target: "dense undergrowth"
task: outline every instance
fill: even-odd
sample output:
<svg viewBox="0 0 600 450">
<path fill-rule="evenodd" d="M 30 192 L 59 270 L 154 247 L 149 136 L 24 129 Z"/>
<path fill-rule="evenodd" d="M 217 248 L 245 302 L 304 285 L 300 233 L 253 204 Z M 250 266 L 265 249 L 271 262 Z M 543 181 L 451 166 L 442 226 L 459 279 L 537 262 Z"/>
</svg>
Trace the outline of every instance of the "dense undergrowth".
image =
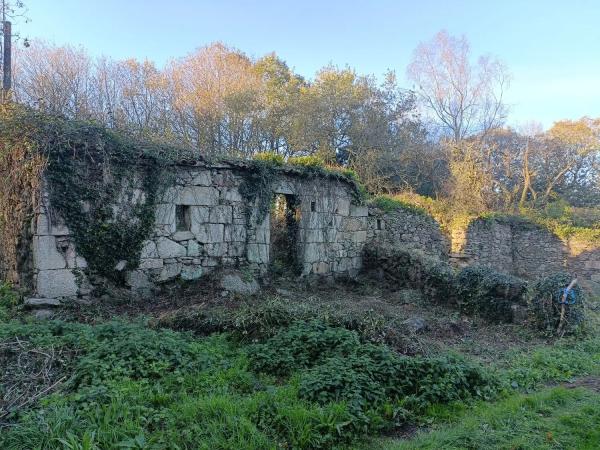
<svg viewBox="0 0 600 450">
<path fill-rule="evenodd" d="M 485 367 L 471 359 L 458 355 L 405 357 L 397 354 L 385 345 L 370 343 L 364 334 L 318 321 L 297 319 L 285 324 L 264 322 L 252 341 L 240 339 L 243 334 L 219 333 L 204 337 L 152 327 L 146 322 L 110 321 L 93 325 L 55 321 L 42 322 L 2 321 L 0 329 L 0 360 L 7 368 L 17 368 L 32 357 L 55 355 L 44 386 L 24 385 L 16 370 L 7 370 L 0 380 L 0 396 L 5 404 L 21 394 L 43 392 L 35 401 L 6 411 L 0 408 L 0 448 L 13 449 L 178 448 L 255 449 L 278 448 L 347 448 L 371 445 L 366 438 L 407 423 L 446 423 L 455 411 L 464 411 L 470 404 L 502 398 L 514 391 L 532 390 L 549 381 L 565 381 L 579 375 L 600 373 L 600 341 L 591 337 L 512 354 L 503 363 Z M 494 407 L 503 411 L 505 402 Z"/>
<path fill-rule="evenodd" d="M 236 344 L 222 334 L 199 339 L 185 333 L 150 329 L 144 323 L 109 322 L 93 326 L 75 323 L 53 322 L 28 324 L 10 322 L 2 324 L 0 342 L 20 341 L 41 352 L 51 352 L 62 355 L 53 377 L 61 381 L 55 393 L 46 397 L 34 408 L 8 411 L 0 438 L 1 448 L 130 448 L 327 448 L 346 445 L 366 435 L 403 422 L 433 404 L 496 396 L 502 384 L 493 374 L 460 358 L 400 358 L 385 346 L 362 343 L 355 332 L 314 322 L 298 322 L 261 343 L 246 346 Z M 12 389 L 18 389 L 18 380 L 3 380 L 3 388 L 16 381 Z M 10 362 L 11 354 L 4 354 L 4 359 Z"/>
<path fill-rule="evenodd" d="M 553 273 L 534 282 L 528 282 L 520 278 L 498 272 L 492 268 L 481 266 L 468 266 L 456 271 L 448 262 L 429 256 L 418 250 L 391 248 L 387 246 L 373 245 L 365 249 L 364 254 L 365 269 L 371 273 L 395 286 L 420 290 L 427 298 L 436 303 L 450 305 L 471 316 L 479 316 L 490 322 L 507 323 L 518 321 L 524 325 L 527 323 L 549 335 L 577 334 L 585 327 L 587 305 L 589 301 L 587 294 L 580 286 L 576 285 L 567 293 L 570 297 L 563 302 L 562 296 L 572 277 L 567 273 Z"/>
</svg>

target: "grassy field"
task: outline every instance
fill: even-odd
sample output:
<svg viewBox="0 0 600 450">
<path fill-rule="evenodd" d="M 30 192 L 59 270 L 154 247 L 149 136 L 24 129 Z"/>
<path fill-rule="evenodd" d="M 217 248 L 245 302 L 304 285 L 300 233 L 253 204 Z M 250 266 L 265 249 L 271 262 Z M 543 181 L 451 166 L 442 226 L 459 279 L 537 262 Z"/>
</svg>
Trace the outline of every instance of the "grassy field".
<svg viewBox="0 0 600 450">
<path fill-rule="evenodd" d="M 15 306 L 16 298 L 3 290 L 0 312 L 0 449 L 199 449 L 355 448 L 359 449 L 600 448 L 600 340 L 593 321 L 586 334 L 554 341 L 513 325 L 490 326 L 414 299 L 411 293 L 389 295 L 359 288 L 342 292 L 338 287 L 334 292 L 338 302 L 347 301 L 349 307 L 317 308 L 327 303 L 328 291 L 298 292 L 298 302 L 282 289 L 279 296 L 255 300 L 234 299 L 209 306 L 196 300 L 151 312 L 136 305 L 112 307 L 86 315 L 80 310 L 67 311 L 57 320 L 35 322 Z M 424 316 L 430 327 L 416 335 L 403 329 L 401 319 L 416 314 Z M 390 331 L 397 328 L 401 338 Z"/>
<path fill-rule="evenodd" d="M 387 440 L 381 442 L 381 448 L 387 450 L 430 449 L 529 449 L 533 450 L 546 449 L 598 449 L 600 445 L 600 393 L 585 388 L 569 389 L 561 387 L 543 389 L 533 394 L 514 394 L 496 403 L 482 403 L 461 412 L 447 422 L 430 430 L 420 432 L 410 440 Z"/>
</svg>

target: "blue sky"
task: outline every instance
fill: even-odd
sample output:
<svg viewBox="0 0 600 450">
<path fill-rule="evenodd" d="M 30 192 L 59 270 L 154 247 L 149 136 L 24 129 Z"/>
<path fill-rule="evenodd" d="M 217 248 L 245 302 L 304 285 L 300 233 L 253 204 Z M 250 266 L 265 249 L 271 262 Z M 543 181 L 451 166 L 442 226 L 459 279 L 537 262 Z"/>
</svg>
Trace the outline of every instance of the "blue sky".
<svg viewBox="0 0 600 450">
<path fill-rule="evenodd" d="M 155 60 L 160 66 L 171 58 L 183 56 L 196 48 L 218 40 L 256 57 L 274 51 L 299 73 L 310 79 L 321 66 L 331 63 L 341 66 L 349 65 L 359 72 L 380 76 L 388 69 L 395 69 L 406 88 L 405 69 L 418 42 L 430 39 L 439 29 L 446 29 L 452 34 L 464 34 L 471 42 L 473 54 L 491 53 L 503 60 L 514 76 L 507 99 L 511 107 L 510 124 L 517 125 L 534 119 L 546 127 L 563 118 L 575 119 L 585 115 L 600 118 L 600 0 L 512 0 L 496 1 L 438 0 L 306 1 L 176 0 L 165 1 L 149 0 L 26 0 L 31 23 L 17 25 L 25 36 L 46 38 L 55 43 L 81 45 L 94 55 L 105 55 L 117 58 L 132 57 Z"/>
</svg>

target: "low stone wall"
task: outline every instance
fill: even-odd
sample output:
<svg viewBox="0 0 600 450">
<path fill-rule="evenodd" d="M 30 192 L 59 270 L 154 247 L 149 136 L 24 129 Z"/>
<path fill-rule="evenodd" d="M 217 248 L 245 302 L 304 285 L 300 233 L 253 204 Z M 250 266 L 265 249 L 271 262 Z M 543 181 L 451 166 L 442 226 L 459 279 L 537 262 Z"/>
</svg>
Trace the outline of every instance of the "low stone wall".
<svg viewBox="0 0 600 450">
<path fill-rule="evenodd" d="M 455 230 L 452 234 L 452 240 L 453 260 L 460 261 L 460 265 L 479 265 L 492 268 L 502 273 L 513 273 L 514 266 L 513 253 L 513 239 L 511 225 L 493 220 L 477 219 L 468 224 L 467 228 Z"/>
<path fill-rule="evenodd" d="M 527 279 L 536 279 L 547 276 L 553 273 L 568 271 L 573 271 L 568 265 L 568 248 L 563 241 L 547 229 L 532 225 L 527 224 L 523 225 L 514 225 L 512 228 L 513 262 L 514 266 L 513 271 L 515 275 Z"/>
<path fill-rule="evenodd" d="M 451 260 L 456 266 L 480 265 L 492 268 L 500 272 L 531 280 L 537 279 L 554 273 L 567 271 L 578 275 L 579 283 L 594 295 L 600 295 L 600 245 L 574 239 L 562 240 L 547 229 L 525 221 L 499 218 L 493 219 L 476 219 L 468 224 L 467 228 L 456 230 L 452 233 L 452 254 Z"/>
<path fill-rule="evenodd" d="M 259 198 L 252 202 L 243 196 L 240 190 L 248 178 L 244 168 L 231 163 L 200 167 L 178 166 L 176 181 L 163 195 L 156 206 L 154 230 L 143 244 L 138 268 L 126 268 L 126 260 L 114 267 L 116 271 L 125 270 L 127 284 L 134 292 L 147 293 L 162 283 L 177 279 L 190 280 L 197 279 L 217 268 L 244 268 L 259 274 L 267 272 L 270 261 L 270 213 L 261 209 Z M 343 180 L 320 177 L 305 178 L 282 170 L 270 183 L 271 195 L 284 194 L 294 197 L 298 229 L 296 247 L 298 265 L 303 276 L 317 275 L 334 277 L 355 275 L 362 266 L 361 252 L 367 239 L 367 208 L 356 203 L 352 186 Z M 35 296 L 43 298 L 86 297 L 92 292 L 95 282 L 87 276 L 87 262 L 79 252 L 69 230 L 53 210 L 46 193 L 33 225 L 33 243 Z M 182 230 L 178 223 L 178 214 L 187 215 L 188 227 Z M 140 199 L 144 199 L 144 192 L 129 193 Z"/>
<path fill-rule="evenodd" d="M 414 249 L 422 251 L 426 254 L 444 260 L 448 258 L 450 243 L 448 239 L 442 232 L 439 224 L 430 216 L 409 209 L 399 208 L 393 211 L 386 212 L 376 207 L 369 207 L 368 242 L 382 248 Z"/>
<path fill-rule="evenodd" d="M 600 245 L 591 243 L 574 238 L 568 241 L 569 256 L 568 256 L 567 265 L 571 271 L 577 274 L 581 284 L 596 296 L 600 297 Z"/>
</svg>

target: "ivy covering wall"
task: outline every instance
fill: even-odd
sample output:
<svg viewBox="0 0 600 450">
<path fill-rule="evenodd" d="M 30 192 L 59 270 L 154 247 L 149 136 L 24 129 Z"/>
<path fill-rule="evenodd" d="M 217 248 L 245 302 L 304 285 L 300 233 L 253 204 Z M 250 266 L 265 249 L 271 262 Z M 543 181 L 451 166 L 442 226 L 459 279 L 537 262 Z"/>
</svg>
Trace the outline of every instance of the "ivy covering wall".
<svg viewBox="0 0 600 450">
<path fill-rule="evenodd" d="M 169 183 L 172 178 L 170 167 L 174 159 L 183 156 L 180 150 L 140 142 L 125 135 L 116 133 L 90 122 L 71 121 L 37 112 L 17 105 L 5 105 L 1 111 L 0 137 L 2 156 L 0 171 L 11 175 L 2 179 L 3 187 L 0 202 L 0 233 L 3 243 L 2 267 L 8 267 L 17 272 L 21 271 L 15 254 L 20 245 L 19 238 L 27 228 L 36 208 L 47 206 L 40 204 L 41 190 L 45 188 L 49 194 L 51 209 L 50 217 L 54 220 L 59 217 L 64 220 L 72 235 L 78 251 L 87 261 L 90 271 L 118 281 L 121 273 L 113 268 L 121 261 L 125 261 L 127 266 L 135 267 L 144 240 L 153 226 L 155 204 L 160 193 Z M 48 185 L 42 186 L 43 179 Z"/>
<path fill-rule="evenodd" d="M 140 254 L 144 241 L 152 235 L 156 205 L 162 200 L 164 191 L 176 182 L 177 167 L 181 165 L 213 164 L 184 149 L 144 141 L 90 122 L 68 120 L 13 104 L 2 107 L 0 130 L 2 155 L 1 171 L 12 174 L 17 166 L 16 176 L 3 178 L 8 187 L 0 199 L 0 233 L 10 254 L 2 255 L 2 267 L 11 267 L 14 274 L 24 272 L 17 262 L 16 250 L 21 245 L 26 255 L 31 255 L 31 246 L 21 231 L 28 229 L 37 208 L 41 208 L 52 221 L 63 220 L 70 231 L 77 253 L 86 260 L 88 275 L 99 275 L 118 284 L 124 283 L 127 270 L 138 267 Z M 335 179 L 351 186 L 357 200 L 364 195 L 352 172 L 339 168 L 332 168 L 301 158 L 286 164 L 282 160 L 260 157 L 254 160 L 228 160 L 227 165 L 242 175 L 243 181 L 240 191 L 248 208 L 255 209 L 258 214 L 246 214 L 249 220 L 267 214 L 272 196 L 273 183 L 281 173 L 307 179 Z M 44 204 L 43 192 L 47 193 L 49 205 Z"/>
</svg>

